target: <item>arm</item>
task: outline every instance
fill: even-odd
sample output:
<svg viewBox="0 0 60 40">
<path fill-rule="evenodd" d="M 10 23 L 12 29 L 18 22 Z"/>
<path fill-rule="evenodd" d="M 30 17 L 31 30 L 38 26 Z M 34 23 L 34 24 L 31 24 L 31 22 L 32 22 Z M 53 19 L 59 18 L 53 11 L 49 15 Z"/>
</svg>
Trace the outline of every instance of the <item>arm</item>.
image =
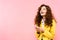
<svg viewBox="0 0 60 40">
<path fill-rule="evenodd" d="M 53 39 L 55 34 L 55 28 L 56 24 L 54 20 L 53 21 L 52 26 L 50 30 L 50 32 L 46 30 L 44 31 L 43 35 L 51 39 Z"/>
<path fill-rule="evenodd" d="M 38 28 L 37 24 L 36 26 L 35 24 L 35 30 L 36 28 L 35 33 L 35 37 L 38 38 L 40 34 L 41 33 L 37 30 Z"/>
<path fill-rule="evenodd" d="M 35 37 L 38 38 L 40 34 L 40 32 L 39 34 L 36 30 L 35 33 Z"/>
</svg>

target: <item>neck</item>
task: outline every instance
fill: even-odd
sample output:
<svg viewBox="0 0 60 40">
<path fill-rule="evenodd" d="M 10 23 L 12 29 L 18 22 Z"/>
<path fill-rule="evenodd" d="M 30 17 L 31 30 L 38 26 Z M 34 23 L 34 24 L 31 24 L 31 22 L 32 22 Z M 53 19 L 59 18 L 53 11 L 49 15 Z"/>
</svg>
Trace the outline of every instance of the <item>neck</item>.
<svg viewBox="0 0 60 40">
<path fill-rule="evenodd" d="M 43 16 L 43 19 L 45 19 L 45 16 Z"/>
<path fill-rule="evenodd" d="M 43 16 L 43 20 L 45 21 L 45 16 Z"/>
</svg>

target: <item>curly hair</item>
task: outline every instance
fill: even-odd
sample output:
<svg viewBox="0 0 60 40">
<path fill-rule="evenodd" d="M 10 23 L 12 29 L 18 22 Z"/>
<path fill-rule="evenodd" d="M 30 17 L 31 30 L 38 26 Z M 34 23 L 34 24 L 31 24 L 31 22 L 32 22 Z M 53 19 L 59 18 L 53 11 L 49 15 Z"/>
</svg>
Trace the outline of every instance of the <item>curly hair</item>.
<svg viewBox="0 0 60 40">
<path fill-rule="evenodd" d="M 35 18 L 35 24 L 37 24 L 37 26 L 40 26 L 42 18 L 43 18 L 40 13 L 41 8 L 44 6 L 46 7 L 47 11 L 45 16 L 46 20 L 45 21 L 45 25 L 52 26 L 52 19 L 54 19 L 54 17 L 53 17 L 51 9 L 48 5 L 42 4 L 38 9 L 37 14 Z"/>
</svg>

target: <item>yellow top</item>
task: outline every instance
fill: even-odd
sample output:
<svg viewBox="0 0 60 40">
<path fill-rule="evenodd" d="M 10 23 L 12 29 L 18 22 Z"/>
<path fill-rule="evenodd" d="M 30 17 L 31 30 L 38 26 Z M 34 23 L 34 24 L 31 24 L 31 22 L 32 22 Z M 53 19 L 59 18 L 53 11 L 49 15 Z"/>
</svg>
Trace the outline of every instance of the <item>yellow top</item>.
<svg viewBox="0 0 60 40">
<path fill-rule="evenodd" d="M 51 20 L 54 21 L 52 23 L 52 27 L 48 27 L 47 25 L 45 26 L 44 27 L 45 30 L 44 33 L 42 33 L 38 34 L 36 30 L 35 32 L 35 37 L 39 40 L 41 40 L 43 36 L 43 40 L 51 40 L 52 39 L 53 40 L 55 35 L 55 28 L 56 24 L 55 20 Z M 39 25 L 42 26 L 42 23 Z"/>
</svg>

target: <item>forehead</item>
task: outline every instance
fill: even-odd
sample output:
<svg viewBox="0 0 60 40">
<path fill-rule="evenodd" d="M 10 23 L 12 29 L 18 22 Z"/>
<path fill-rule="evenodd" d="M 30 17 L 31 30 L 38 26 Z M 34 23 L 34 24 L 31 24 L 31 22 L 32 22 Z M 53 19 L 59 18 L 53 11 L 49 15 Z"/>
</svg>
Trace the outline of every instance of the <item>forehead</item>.
<svg viewBox="0 0 60 40">
<path fill-rule="evenodd" d="M 44 6 L 40 7 L 43 9 L 45 8 L 46 10 L 46 7 Z"/>
</svg>

